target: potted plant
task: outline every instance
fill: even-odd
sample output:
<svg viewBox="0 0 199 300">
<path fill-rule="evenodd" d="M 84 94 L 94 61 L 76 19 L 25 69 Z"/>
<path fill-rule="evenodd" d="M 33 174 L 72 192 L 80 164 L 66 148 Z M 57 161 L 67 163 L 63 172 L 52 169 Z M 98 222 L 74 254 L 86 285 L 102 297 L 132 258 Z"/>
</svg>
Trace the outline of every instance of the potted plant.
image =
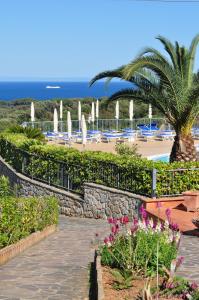
<svg viewBox="0 0 199 300">
<path fill-rule="evenodd" d="M 199 208 L 199 190 L 189 190 L 191 191 L 187 191 L 183 193 L 184 203 L 185 207 L 186 205 L 187 211 L 197 211 Z"/>
</svg>

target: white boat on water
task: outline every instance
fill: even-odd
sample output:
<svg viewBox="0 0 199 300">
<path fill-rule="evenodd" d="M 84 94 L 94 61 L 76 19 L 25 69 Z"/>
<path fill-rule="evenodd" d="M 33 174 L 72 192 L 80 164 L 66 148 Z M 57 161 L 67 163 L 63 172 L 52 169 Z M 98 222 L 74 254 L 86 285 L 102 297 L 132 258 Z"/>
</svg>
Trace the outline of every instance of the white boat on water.
<svg viewBox="0 0 199 300">
<path fill-rule="evenodd" d="M 55 86 L 47 85 L 46 88 L 49 89 L 58 89 L 62 87 L 58 86 Z"/>
</svg>

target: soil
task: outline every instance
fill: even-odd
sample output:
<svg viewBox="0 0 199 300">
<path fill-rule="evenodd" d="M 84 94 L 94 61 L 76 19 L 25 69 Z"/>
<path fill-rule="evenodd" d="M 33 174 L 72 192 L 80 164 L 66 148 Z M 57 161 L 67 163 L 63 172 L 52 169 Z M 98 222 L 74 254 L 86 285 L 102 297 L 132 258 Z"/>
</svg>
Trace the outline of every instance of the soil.
<svg viewBox="0 0 199 300">
<path fill-rule="evenodd" d="M 113 288 L 114 278 L 112 274 L 110 272 L 110 268 L 106 267 L 102 267 L 103 281 L 103 283 L 105 298 L 104 300 L 136 300 L 138 296 L 143 289 L 146 283 L 146 280 L 142 279 L 134 279 L 132 283 L 132 287 L 128 289 L 120 290 L 116 290 Z M 173 298 L 169 298 L 169 300 L 179 300 L 179 298 L 177 298 L 171 297 Z M 166 300 L 165 298 L 159 297 L 158 296 L 158 300 Z M 152 286 L 155 285 L 155 279 L 151 284 Z"/>
</svg>

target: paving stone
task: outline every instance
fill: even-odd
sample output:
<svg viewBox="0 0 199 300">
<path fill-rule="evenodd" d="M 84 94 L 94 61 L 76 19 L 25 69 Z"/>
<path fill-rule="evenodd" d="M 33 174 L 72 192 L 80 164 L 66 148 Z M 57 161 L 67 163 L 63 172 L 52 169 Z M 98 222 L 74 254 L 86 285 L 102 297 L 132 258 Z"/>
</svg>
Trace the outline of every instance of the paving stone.
<svg viewBox="0 0 199 300">
<path fill-rule="evenodd" d="M 94 249 L 91 244 L 91 241 L 94 237 L 96 232 L 104 236 L 104 232 L 109 228 L 104 220 L 98 220 L 78 218 L 72 218 L 61 216 L 60 219 L 59 231 L 50 236 L 38 244 L 30 248 L 4 265 L 0 267 L 0 300 L 26 300 L 30 299 L 37 300 L 87 300 L 89 293 L 89 285 L 88 281 L 89 271 L 89 265 L 93 260 Z"/>
<path fill-rule="evenodd" d="M 179 275 L 184 277 L 191 281 L 194 281 L 199 284 L 199 238 L 195 236 L 189 236 L 183 235 L 182 238 L 179 251 L 179 255 L 184 257 L 184 259 L 183 263 L 179 269 L 178 274 Z"/>
</svg>

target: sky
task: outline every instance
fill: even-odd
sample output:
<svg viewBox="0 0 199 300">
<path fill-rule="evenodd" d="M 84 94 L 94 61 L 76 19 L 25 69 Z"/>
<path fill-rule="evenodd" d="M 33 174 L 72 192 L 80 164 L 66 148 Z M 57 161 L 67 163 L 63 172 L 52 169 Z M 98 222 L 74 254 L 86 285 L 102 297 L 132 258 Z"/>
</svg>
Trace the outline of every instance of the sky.
<svg viewBox="0 0 199 300">
<path fill-rule="evenodd" d="M 177 40 L 188 47 L 192 39 L 199 31 L 198 17 L 199 13 L 199 3 L 163 3 L 127 0 L 4 0 L 0 0 L 0 80 L 65 80 L 88 80 L 101 71 L 113 69 L 129 62 L 147 45 L 162 50 L 160 43 L 154 38 L 158 35 L 162 35 L 173 41 Z M 199 68 L 199 57 L 197 53 L 196 68 Z"/>
</svg>

